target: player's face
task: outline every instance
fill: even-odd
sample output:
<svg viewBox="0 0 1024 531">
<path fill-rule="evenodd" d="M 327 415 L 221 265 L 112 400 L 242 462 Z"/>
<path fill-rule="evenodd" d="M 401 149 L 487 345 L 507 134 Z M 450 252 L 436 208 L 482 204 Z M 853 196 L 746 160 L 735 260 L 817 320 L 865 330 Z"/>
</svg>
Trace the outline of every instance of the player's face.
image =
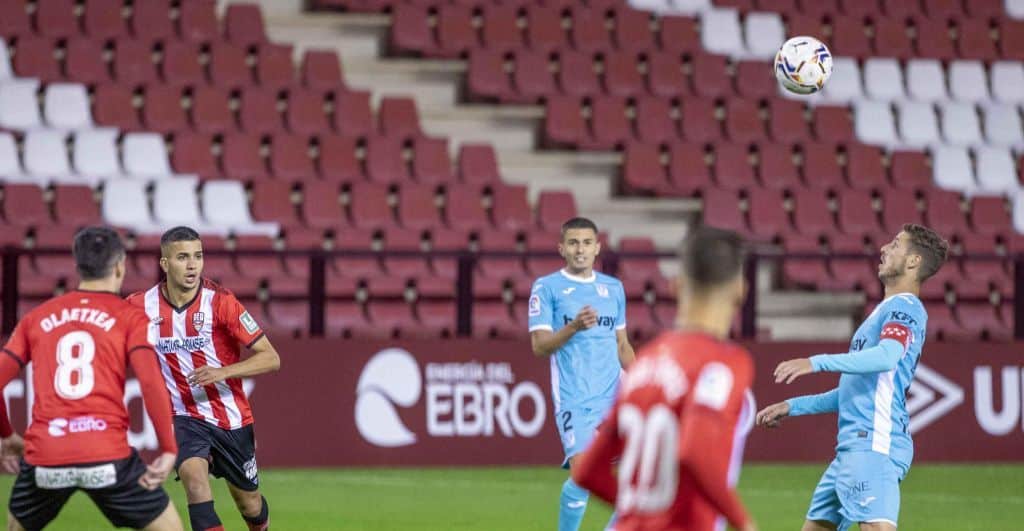
<svg viewBox="0 0 1024 531">
<path fill-rule="evenodd" d="M 881 256 L 878 268 L 878 278 L 884 282 L 901 277 L 906 273 L 906 265 L 909 245 L 909 238 L 907 234 L 901 231 L 896 237 L 880 249 Z"/>
<path fill-rule="evenodd" d="M 559 245 L 559 252 L 566 261 L 568 271 L 575 274 L 587 274 L 592 270 L 596 257 L 600 251 L 597 235 L 592 229 L 587 228 L 583 229 L 568 229 Z"/>
<path fill-rule="evenodd" d="M 203 253 L 201 241 L 181 241 L 171 243 L 165 246 L 160 262 L 161 266 L 167 277 L 169 285 L 182 290 L 190 290 L 198 286 L 203 267 Z"/>
</svg>

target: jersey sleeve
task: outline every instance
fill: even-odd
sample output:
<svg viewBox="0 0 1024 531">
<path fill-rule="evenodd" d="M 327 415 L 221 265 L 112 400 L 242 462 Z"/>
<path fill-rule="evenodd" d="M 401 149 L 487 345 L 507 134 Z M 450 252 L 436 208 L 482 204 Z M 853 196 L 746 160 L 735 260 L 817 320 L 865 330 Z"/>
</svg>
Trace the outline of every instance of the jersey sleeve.
<svg viewBox="0 0 1024 531">
<path fill-rule="evenodd" d="M 617 298 L 618 308 L 618 313 L 615 325 L 616 330 L 626 330 L 626 296 L 624 286 L 619 282 L 618 296 Z"/>
<path fill-rule="evenodd" d="M 554 331 L 553 322 L 554 306 L 550 288 L 539 280 L 534 283 L 528 303 L 528 324 L 530 332 L 541 330 Z"/>
<path fill-rule="evenodd" d="M 925 331 L 925 325 L 927 318 L 924 308 L 919 300 L 913 297 L 905 295 L 896 295 L 886 306 L 880 331 L 879 341 L 886 339 L 894 340 L 902 344 L 904 354 L 914 342 L 919 342 L 923 339 Z"/>
<path fill-rule="evenodd" d="M 217 293 L 218 305 L 216 317 L 234 339 L 249 348 L 264 336 L 264 332 L 255 320 L 238 300 L 230 291 L 225 290 Z"/>
<path fill-rule="evenodd" d="M 149 325 L 149 320 L 145 313 L 133 307 L 131 310 L 128 329 L 126 330 L 125 345 L 125 350 L 127 354 L 139 349 L 150 348 L 154 345 L 155 339 L 151 333 L 152 329 Z"/>
<path fill-rule="evenodd" d="M 30 342 L 26 331 L 27 327 L 23 319 L 16 326 L 11 336 L 3 348 L 4 355 L 11 357 L 19 366 L 24 367 L 30 360 Z"/>
<path fill-rule="evenodd" d="M 733 527 L 740 528 L 750 520 L 735 488 L 737 478 L 738 464 L 734 464 L 738 431 L 748 429 L 741 425 L 741 412 L 754 375 L 750 355 L 745 353 L 734 362 L 718 359 L 710 361 L 702 367 L 688 399 L 684 401 L 679 430 L 679 458 L 681 466 L 691 474 L 699 490 L 719 513 L 723 515 Z"/>
<path fill-rule="evenodd" d="M 144 308 L 145 304 L 145 292 L 140 291 L 131 294 L 124 299 L 133 306 L 141 308 Z"/>
</svg>

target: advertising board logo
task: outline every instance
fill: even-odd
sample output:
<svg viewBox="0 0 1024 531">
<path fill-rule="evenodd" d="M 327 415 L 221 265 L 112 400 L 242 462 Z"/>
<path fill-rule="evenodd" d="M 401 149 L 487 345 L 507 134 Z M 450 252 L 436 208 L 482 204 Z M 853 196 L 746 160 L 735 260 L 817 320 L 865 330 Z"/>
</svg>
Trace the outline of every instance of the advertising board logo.
<svg viewBox="0 0 1024 531">
<path fill-rule="evenodd" d="M 411 354 L 400 348 L 390 348 L 378 352 L 365 366 L 357 384 L 357 397 L 355 409 L 355 419 L 357 428 L 364 439 L 375 445 L 383 447 L 398 447 L 416 443 L 416 435 L 405 426 L 398 414 L 394 405 L 406 408 L 415 405 L 421 396 L 422 384 L 419 366 Z"/>
</svg>

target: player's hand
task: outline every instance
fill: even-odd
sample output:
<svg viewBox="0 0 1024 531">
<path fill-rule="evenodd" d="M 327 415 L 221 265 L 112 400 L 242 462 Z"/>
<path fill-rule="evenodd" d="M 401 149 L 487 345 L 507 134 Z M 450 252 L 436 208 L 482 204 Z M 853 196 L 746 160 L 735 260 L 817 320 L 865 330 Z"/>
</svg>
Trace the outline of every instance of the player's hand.
<svg viewBox="0 0 1024 531">
<path fill-rule="evenodd" d="M 223 380 L 227 377 L 226 371 L 222 368 L 206 366 L 201 366 L 189 375 L 187 380 L 190 385 L 198 387 L 214 384 Z"/>
<path fill-rule="evenodd" d="M 580 331 L 591 328 L 596 325 L 598 315 L 596 311 L 588 305 L 583 307 L 578 313 L 575 318 L 571 323 L 576 331 Z"/>
<path fill-rule="evenodd" d="M 146 472 L 139 478 L 139 484 L 144 488 L 148 490 L 155 490 L 165 481 L 169 474 L 173 469 L 176 457 L 175 453 L 163 453 L 147 466 Z"/>
<path fill-rule="evenodd" d="M 809 358 L 800 358 L 782 362 L 776 368 L 774 372 L 775 379 L 775 383 L 780 383 L 784 382 L 787 384 L 791 383 L 799 377 L 813 372 L 813 366 Z"/>
<path fill-rule="evenodd" d="M 756 414 L 756 425 L 771 428 L 779 427 L 781 419 L 789 415 L 790 409 L 790 405 L 785 401 L 769 405 Z"/>
<path fill-rule="evenodd" d="M 21 436 L 15 433 L 8 437 L 0 440 L 0 469 L 8 473 L 17 474 L 20 469 L 20 460 L 24 451 L 24 442 Z"/>
<path fill-rule="evenodd" d="M 739 531 L 757 531 L 757 527 L 755 523 L 752 521 L 742 526 Z"/>
</svg>

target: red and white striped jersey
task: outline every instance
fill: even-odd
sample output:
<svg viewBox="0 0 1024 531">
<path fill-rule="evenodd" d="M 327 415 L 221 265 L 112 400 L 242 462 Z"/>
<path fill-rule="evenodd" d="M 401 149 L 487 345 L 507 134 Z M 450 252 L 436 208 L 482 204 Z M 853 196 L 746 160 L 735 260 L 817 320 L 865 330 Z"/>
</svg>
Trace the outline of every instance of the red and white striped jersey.
<svg viewBox="0 0 1024 531">
<path fill-rule="evenodd" d="M 175 307 L 167 300 L 161 283 L 146 291 L 132 294 L 127 301 L 144 309 L 150 320 L 150 325 L 165 382 L 171 397 L 174 414 L 197 418 L 224 429 L 237 429 L 253 423 L 251 410 L 244 392 L 241 379 L 230 379 L 202 387 L 189 386 L 186 377 L 200 366 L 222 367 L 238 362 L 242 344 L 249 348 L 265 334 L 232 292 L 210 280 L 203 279 L 195 297 L 182 307 Z"/>
</svg>

